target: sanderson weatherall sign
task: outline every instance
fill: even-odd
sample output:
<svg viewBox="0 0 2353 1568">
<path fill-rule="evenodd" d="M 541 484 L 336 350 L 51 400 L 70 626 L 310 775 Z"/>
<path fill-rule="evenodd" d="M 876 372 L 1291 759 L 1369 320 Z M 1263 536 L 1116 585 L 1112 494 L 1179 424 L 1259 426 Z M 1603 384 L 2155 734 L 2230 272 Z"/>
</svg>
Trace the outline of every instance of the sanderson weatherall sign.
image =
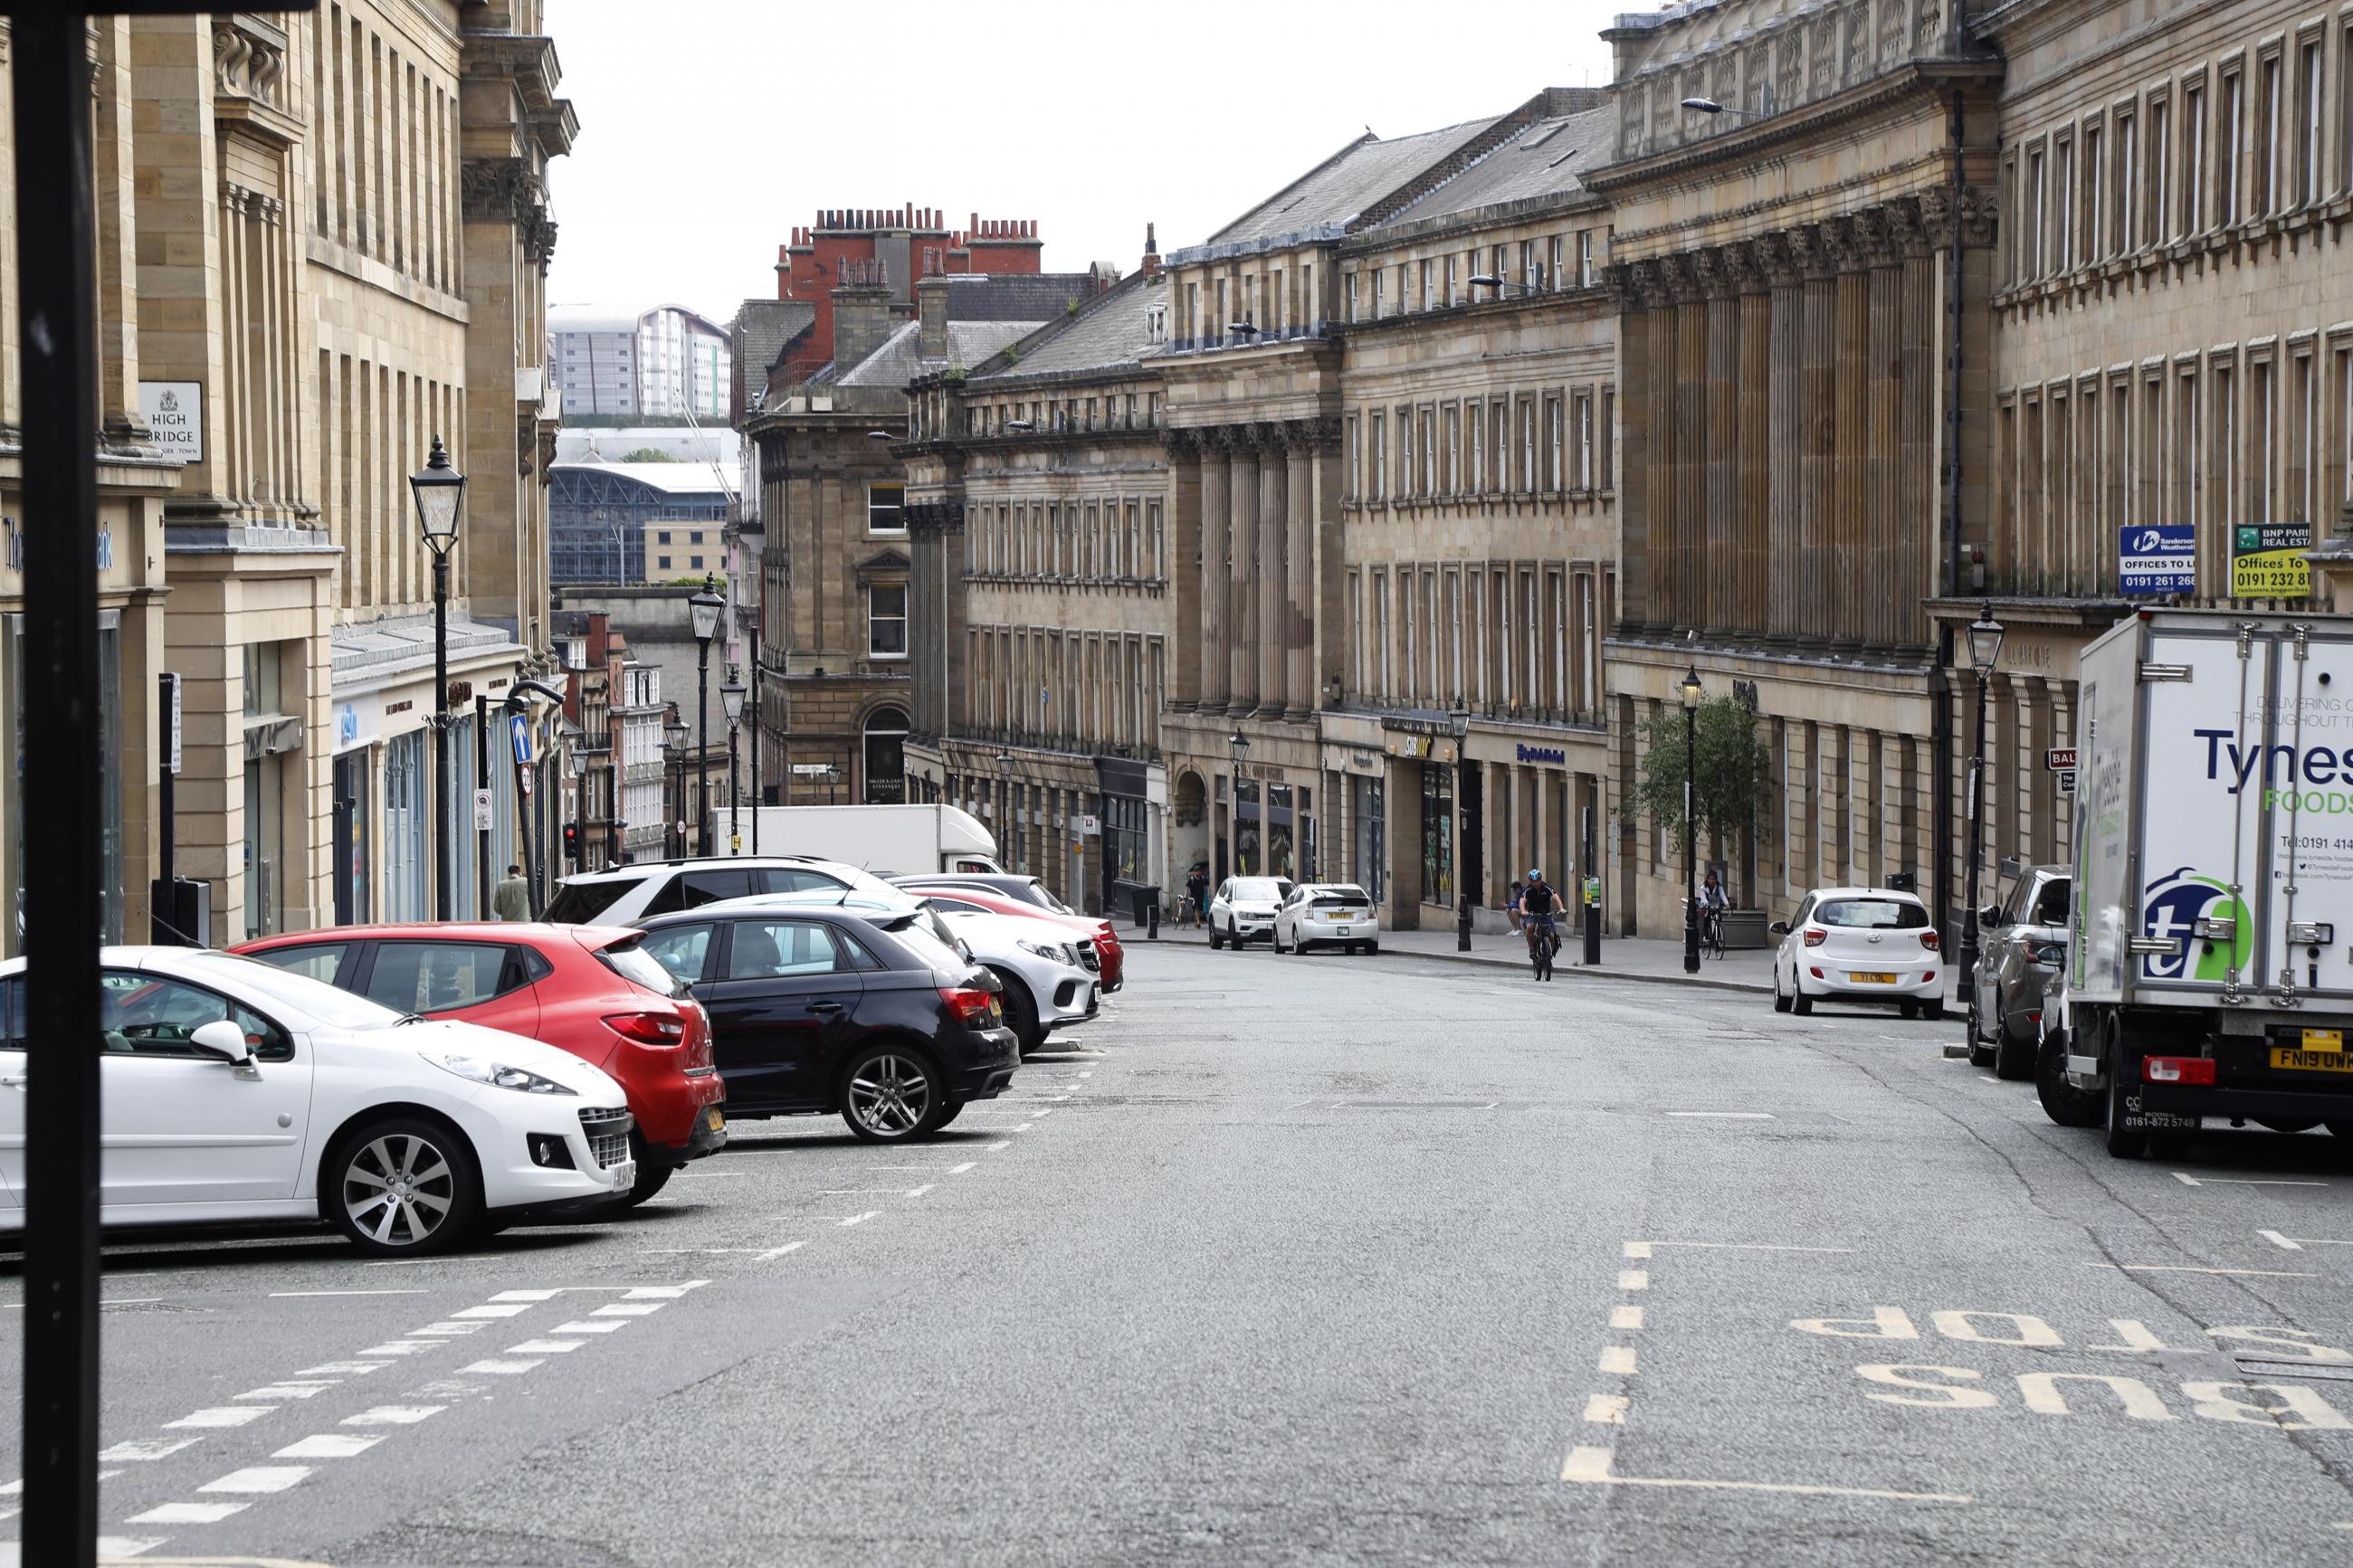
<svg viewBox="0 0 2353 1568">
<path fill-rule="evenodd" d="M 2127 595 L 2194 595 L 2196 586 L 2194 527 L 2187 523 L 2152 526 L 2127 526 L 2119 531 L 2119 593 Z"/>
<path fill-rule="evenodd" d="M 203 462 L 202 408 L 202 383 L 188 381 L 141 381 L 140 387 L 142 415 L 150 431 L 152 440 L 164 454 L 188 463 Z"/>
</svg>

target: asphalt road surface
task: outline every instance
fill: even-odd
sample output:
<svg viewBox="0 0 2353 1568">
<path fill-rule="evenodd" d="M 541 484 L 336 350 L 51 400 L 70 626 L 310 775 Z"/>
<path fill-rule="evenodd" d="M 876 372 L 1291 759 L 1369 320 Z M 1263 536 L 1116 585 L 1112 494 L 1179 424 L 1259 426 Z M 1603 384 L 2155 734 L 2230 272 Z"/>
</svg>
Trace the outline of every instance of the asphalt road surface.
<svg viewBox="0 0 2353 1568">
<path fill-rule="evenodd" d="M 325 1235 L 163 1237 L 109 1247 L 103 1527 L 113 1550 L 144 1563 L 190 1558 L 590 1568 L 819 1563 L 2343 1563 L 2353 1556 L 2353 1153 L 2326 1133 L 2209 1132 L 2183 1163 L 2112 1162 L 2092 1134 L 2051 1126 L 2023 1087 L 1941 1056 L 1955 1028 L 1859 1012 L 1780 1017 L 1762 999 L 1568 976 L 1553 983 L 1409 958 L 1281 957 L 1139 945 L 1106 1015 L 928 1146 L 860 1146 L 832 1120 L 735 1124 L 733 1144 L 626 1220 L 512 1233 L 448 1261 L 370 1265 Z M 0 1286 L 0 1397 L 17 1398 L 14 1261 Z"/>
</svg>

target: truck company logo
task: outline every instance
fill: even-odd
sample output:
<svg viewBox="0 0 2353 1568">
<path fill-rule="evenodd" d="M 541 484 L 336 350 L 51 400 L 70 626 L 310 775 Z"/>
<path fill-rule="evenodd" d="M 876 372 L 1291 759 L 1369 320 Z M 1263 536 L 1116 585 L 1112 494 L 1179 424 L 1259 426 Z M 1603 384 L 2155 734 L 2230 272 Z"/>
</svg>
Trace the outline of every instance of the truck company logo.
<svg viewBox="0 0 2353 1568">
<path fill-rule="evenodd" d="M 2335 814 L 2353 813 L 2353 748 L 2254 744 L 2242 747 L 2228 729 L 2197 729 L 2191 733 L 2207 742 L 2208 780 L 2230 779 L 2226 792 L 2236 796 L 2253 779 L 2260 763 L 2263 806 Z M 2343 786 L 2334 790 L 2298 789 L 2298 783 Z"/>
<path fill-rule="evenodd" d="M 2185 867 L 2148 883 L 2144 895 L 2143 934 L 2152 937 L 2179 939 L 2182 949 L 2178 955 L 2149 954 L 2143 958 L 2144 978 L 2221 983 L 2237 954 L 2242 939 L 2252 940 L 2248 910 L 2224 883 L 2198 874 Z M 2231 942 L 2209 944 L 2199 942 L 2193 934 L 2197 921 L 2208 917 L 2229 918 L 2235 921 Z"/>
</svg>

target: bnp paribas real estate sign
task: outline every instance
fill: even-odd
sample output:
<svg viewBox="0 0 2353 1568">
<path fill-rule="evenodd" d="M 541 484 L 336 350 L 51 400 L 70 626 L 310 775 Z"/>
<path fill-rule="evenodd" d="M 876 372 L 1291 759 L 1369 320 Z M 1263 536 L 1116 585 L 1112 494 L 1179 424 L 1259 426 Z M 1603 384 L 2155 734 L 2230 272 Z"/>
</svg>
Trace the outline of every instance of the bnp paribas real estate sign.
<svg viewBox="0 0 2353 1568">
<path fill-rule="evenodd" d="M 2239 524 L 2232 528 L 2231 596 L 2241 598 L 2302 598 L 2310 595 L 2310 573 L 2306 552 L 2313 548 L 2313 530 L 2308 522 Z"/>
</svg>

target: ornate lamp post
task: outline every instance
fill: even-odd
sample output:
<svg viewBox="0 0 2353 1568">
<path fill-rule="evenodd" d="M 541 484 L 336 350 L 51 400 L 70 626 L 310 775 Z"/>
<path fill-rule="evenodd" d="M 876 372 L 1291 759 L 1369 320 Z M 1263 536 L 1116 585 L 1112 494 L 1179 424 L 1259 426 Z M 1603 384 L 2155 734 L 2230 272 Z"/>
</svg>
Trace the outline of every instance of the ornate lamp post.
<svg viewBox="0 0 2353 1568">
<path fill-rule="evenodd" d="M 730 770 L 728 786 L 730 812 L 730 854 L 740 853 L 740 794 L 737 776 L 739 728 L 747 693 L 738 673 L 731 667 L 729 681 L 723 687 L 723 710 L 727 720 Z"/>
<path fill-rule="evenodd" d="M 581 870 L 588 870 L 586 828 L 588 815 L 588 782 L 592 759 L 585 745 L 586 731 L 575 730 L 571 735 L 571 763 L 575 781 L 574 825 L 572 845 L 575 867 Z"/>
<path fill-rule="evenodd" d="M 1468 774 L 1470 765 L 1465 755 L 1466 742 L 1471 716 L 1467 709 L 1459 707 L 1451 710 L 1448 717 L 1449 731 L 1455 742 L 1455 765 L 1457 775 L 1455 798 L 1457 809 L 1454 814 L 1458 833 L 1458 847 L 1454 861 L 1458 952 L 1472 952 L 1472 914 L 1474 890 L 1462 884 L 1459 834 L 1462 818 L 1460 807 L 1465 787 L 1462 781 Z"/>
<path fill-rule="evenodd" d="M 1678 691 L 1686 715 L 1686 774 L 1683 795 L 1683 827 L 1686 887 L 1683 969 L 1686 973 L 1697 973 L 1700 968 L 1695 876 L 1695 716 L 1704 696 L 1704 688 L 1694 667 L 1691 667 Z"/>
<path fill-rule="evenodd" d="M 447 611 L 448 594 L 448 555 L 457 536 L 466 479 L 451 464 L 440 437 L 434 436 L 427 467 L 408 476 L 423 540 L 432 555 L 435 644 L 434 730 L 436 752 L 436 798 L 439 817 L 436 837 L 436 916 L 443 921 L 451 919 L 450 852 L 451 816 Z"/>
<path fill-rule="evenodd" d="M 2005 629 L 1993 616 L 1989 601 L 1981 605 L 1980 616 L 1968 626 L 1969 655 L 1976 679 L 1976 694 L 1973 748 L 1969 762 L 1965 809 L 1968 830 L 1964 921 L 1955 1000 L 1965 1009 L 1972 1009 L 1975 998 L 1975 968 L 1978 954 L 1979 920 L 1978 905 L 1983 825 L 1980 808 L 1989 681 L 1997 665 Z"/>
<path fill-rule="evenodd" d="M 1232 763 L 1232 779 L 1229 794 L 1230 829 L 1234 854 L 1233 876 L 1248 875 L 1241 855 L 1241 829 L 1240 785 L 1241 782 L 1241 773 L 1250 744 L 1249 738 L 1237 727 L 1228 742 Z"/>
<path fill-rule="evenodd" d="M 685 766 L 689 732 L 684 721 L 674 714 L 665 721 L 663 753 L 673 781 L 665 803 L 664 842 L 670 844 L 675 832 L 678 846 L 671 852 L 681 857 L 685 854 L 684 814 L 685 808 Z"/>
<path fill-rule="evenodd" d="M 698 718 L 695 736 L 697 775 L 697 848 L 708 854 L 711 826 L 707 765 L 709 755 L 708 720 L 708 680 L 710 647 L 725 604 L 716 591 L 716 579 L 707 574 L 703 586 L 689 601 L 692 632 L 698 646 Z"/>
</svg>

